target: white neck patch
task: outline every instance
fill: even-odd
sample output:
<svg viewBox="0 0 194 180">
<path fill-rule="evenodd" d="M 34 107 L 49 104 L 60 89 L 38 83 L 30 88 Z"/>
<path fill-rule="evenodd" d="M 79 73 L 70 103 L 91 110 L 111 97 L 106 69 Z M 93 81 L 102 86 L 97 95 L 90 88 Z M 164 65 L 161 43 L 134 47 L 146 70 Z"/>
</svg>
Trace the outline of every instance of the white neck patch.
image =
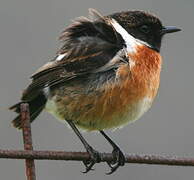
<svg viewBox="0 0 194 180">
<path fill-rule="evenodd" d="M 115 19 L 111 19 L 111 21 L 110 21 L 115 30 L 120 34 L 125 42 L 125 43 L 127 47 L 127 51 L 131 53 L 135 53 L 136 51 L 136 47 L 138 46 L 145 45 L 149 47 L 151 46 L 145 42 L 135 38 L 126 31 Z"/>
</svg>

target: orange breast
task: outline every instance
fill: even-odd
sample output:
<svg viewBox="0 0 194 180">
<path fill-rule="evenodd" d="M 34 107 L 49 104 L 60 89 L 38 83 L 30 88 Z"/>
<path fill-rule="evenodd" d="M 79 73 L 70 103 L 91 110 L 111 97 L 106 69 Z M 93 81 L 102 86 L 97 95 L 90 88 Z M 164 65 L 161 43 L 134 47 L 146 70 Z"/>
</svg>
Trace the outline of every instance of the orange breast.
<svg viewBox="0 0 194 180">
<path fill-rule="evenodd" d="M 161 66 L 161 58 L 159 54 L 153 50 L 144 46 L 137 49 L 137 53 L 133 54 L 128 54 L 129 58 L 134 62 L 134 66 L 130 67 L 128 64 L 120 66 L 116 73 L 116 79 L 114 83 L 108 83 L 99 88 L 98 90 L 93 93 L 87 94 L 76 94 L 74 98 L 66 97 L 60 100 L 57 107 L 61 107 L 61 119 L 71 119 L 80 127 L 89 130 L 97 130 L 111 128 L 119 126 L 125 124 L 129 121 L 135 120 L 135 118 L 139 118 L 138 113 L 138 108 L 141 108 L 141 102 L 146 98 L 150 99 L 150 105 L 157 92 L 159 85 L 159 81 Z M 131 116 L 128 121 L 127 116 Z M 60 104 L 66 104 L 66 106 L 62 105 Z M 64 107 L 66 111 L 62 110 Z"/>
</svg>

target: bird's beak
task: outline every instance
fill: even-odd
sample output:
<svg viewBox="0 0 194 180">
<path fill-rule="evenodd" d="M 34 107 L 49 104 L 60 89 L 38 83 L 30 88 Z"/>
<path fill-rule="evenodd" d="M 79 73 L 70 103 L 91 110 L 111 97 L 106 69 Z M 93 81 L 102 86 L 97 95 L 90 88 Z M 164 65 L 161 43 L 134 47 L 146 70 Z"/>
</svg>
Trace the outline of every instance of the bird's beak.
<svg viewBox="0 0 194 180">
<path fill-rule="evenodd" d="M 180 31 L 182 30 L 178 28 L 173 26 L 165 26 L 167 27 L 163 27 L 163 29 L 161 31 L 161 35 L 168 34 L 166 33 L 171 33 Z"/>
</svg>

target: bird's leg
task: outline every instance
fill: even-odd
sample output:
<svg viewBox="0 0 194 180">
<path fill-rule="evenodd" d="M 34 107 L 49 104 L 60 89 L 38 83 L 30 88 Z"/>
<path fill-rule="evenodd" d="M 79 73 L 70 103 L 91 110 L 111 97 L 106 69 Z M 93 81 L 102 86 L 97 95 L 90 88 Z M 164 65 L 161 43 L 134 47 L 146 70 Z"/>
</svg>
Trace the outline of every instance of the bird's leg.
<svg viewBox="0 0 194 180">
<path fill-rule="evenodd" d="M 100 132 L 107 140 L 113 148 L 112 155 L 113 153 L 113 158 L 114 156 L 116 160 L 112 162 L 107 162 L 107 163 L 111 169 L 112 170 L 108 173 L 107 173 L 108 175 L 111 174 L 116 171 L 119 166 L 124 166 L 125 162 L 125 157 L 123 153 L 118 146 L 119 145 L 117 145 L 106 135 L 104 131 L 101 130 Z"/>
<path fill-rule="evenodd" d="M 90 155 L 90 158 L 92 159 L 85 161 L 83 161 L 84 165 L 85 165 L 86 169 L 83 173 L 86 173 L 90 171 L 90 170 L 94 170 L 91 168 L 93 167 L 95 163 L 99 163 L 101 161 L 100 154 L 100 153 L 92 148 L 83 137 L 73 122 L 69 120 L 67 120 L 68 123 L 78 137 L 80 139 L 86 150 Z"/>
</svg>

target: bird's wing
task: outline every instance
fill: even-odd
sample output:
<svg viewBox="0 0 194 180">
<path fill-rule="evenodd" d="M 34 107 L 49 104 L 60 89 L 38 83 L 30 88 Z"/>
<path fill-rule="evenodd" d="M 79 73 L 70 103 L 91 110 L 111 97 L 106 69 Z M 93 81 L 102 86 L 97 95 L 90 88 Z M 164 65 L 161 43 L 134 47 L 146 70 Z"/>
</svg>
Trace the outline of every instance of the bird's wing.
<svg viewBox="0 0 194 180">
<path fill-rule="evenodd" d="M 54 86 L 65 82 L 73 78 L 92 73 L 96 73 L 109 70 L 118 67 L 120 63 L 123 63 L 125 52 L 122 50 L 120 42 L 117 37 L 113 28 L 106 23 L 104 19 L 100 19 L 93 21 L 82 17 L 78 19 L 65 30 L 60 38 L 62 40 L 63 44 L 56 57 L 51 61 L 39 69 L 32 77 L 32 82 L 24 92 L 23 95 L 22 100 L 27 100 L 32 99 L 37 96 L 37 94 L 45 88 Z"/>
</svg>

